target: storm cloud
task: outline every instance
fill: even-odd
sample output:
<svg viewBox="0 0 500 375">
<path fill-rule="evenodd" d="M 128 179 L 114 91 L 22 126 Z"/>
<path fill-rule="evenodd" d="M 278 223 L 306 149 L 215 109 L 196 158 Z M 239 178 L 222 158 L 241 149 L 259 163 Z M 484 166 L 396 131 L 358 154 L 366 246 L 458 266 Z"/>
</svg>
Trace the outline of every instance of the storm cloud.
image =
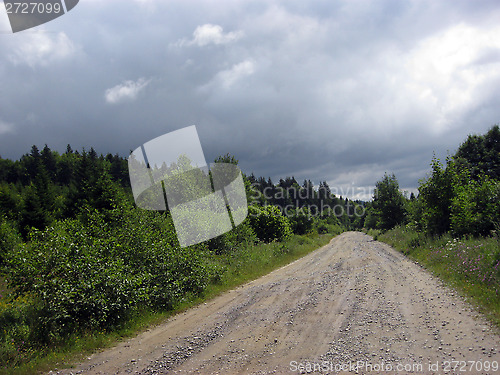
<svg viewBox="0 0 500 375">
<path fill-rule="evenodd" d="M 35 144 L 63 151 L 68 143 L 75 149 L 94 147 L 99 153 L 118 153 L 123 156 L 154 137 L 195 124 L 208 162 L 227 152 L 236 156 L 243 171 L 276 179 L 292 175 L 300 181 L 307 177 L 317 184 L 325 179 L 338 194 L 368 199 L 370 189 L 386 172 L 395 173 L 403 189 L 414 191 L 427 172 L 434 152 L 440 159 L 453 152 L 469 133 L 482 133 L 500 121 L 500 25 L 500 8 L 495 1 L 301 1 L 239 1 L 83 0 L 69 14 L 36 28 L 12 34 L 4 8 L 0 5 L 0 156 L 17 159 Z"/>
</svg>

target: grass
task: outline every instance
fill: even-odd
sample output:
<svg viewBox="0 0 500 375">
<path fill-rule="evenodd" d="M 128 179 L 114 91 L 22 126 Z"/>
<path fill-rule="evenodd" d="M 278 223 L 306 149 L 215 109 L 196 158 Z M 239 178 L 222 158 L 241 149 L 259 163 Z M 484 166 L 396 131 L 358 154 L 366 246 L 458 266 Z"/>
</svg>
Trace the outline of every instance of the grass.
<svg viewBox="0 0 500 375">
<path fill-rule="evenodd" d="M 380 230 L 374 229 L 367 229 L 369 230 L 365 230 L 365 233 L 373 237 L 375 241 L 376 240 L 377 240 L 379 236 L 382 232 Z"/>
<path fill-rule="evenodd" d="M 428 237 L 424 233 L 404 227 L 398 227 L 377 236 L 379 240 L 385 242 L 420 263 L 450 286 L 456 290 L 497 326 L 500 327 L 500 238 L 496 237 L 454 239 L 448 234 L 438 237 Z"/>
<path fill-rule="evenodd" d="M 112 346 L 119 340 L 137 335 L 140 332 L 163 321 L 169 317 L 214 297 L 237 286 L 260 277 L 307 254 L 329 242 L 334 235 L 341 234 L 339 230 L 334 233 L 324 234 L 312 234 L 301 236 L 295 235 L 285 242 L 259 243 L 239 248 L 229 255 L 213 256 L 206 259 L 207 262 L 214 263 L 225 269 L 223 276 L 218 282 L 208 286 L 204 294 L 200 297 L 187 296 L 170 311 L 155 312 L 146 310 L 137 312 L 120 328 L 110 332 L 91 332 L 71 337 L 61 345 L 40 349 L 36 351 L 15 347 L 0 347 L 0 362 L 3 362 L 0 374 L 21 375 L 45 372 L 59 368 L 70 367 L 97 350 Z M 8 292 L 5 282 L 0 276 L 0 295 L 5 296 Z M 5 302 L 0 296 L 0 304 Z M 8 361 L 4 361 L 6 357 L 10 357 Z"/>
</svg>

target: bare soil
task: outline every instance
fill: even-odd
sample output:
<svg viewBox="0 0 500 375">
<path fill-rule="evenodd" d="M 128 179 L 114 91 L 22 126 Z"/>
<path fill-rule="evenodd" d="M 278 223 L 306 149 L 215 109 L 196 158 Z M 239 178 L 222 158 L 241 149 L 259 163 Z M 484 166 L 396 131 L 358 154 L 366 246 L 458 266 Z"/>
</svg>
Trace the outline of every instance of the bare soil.
<svg viewBox="0 0 500 375">
<path fill-rule="evenodd" d="M 73 369 L 50 372 L 60 374 L 286 374 L 292 373 L 358 374 L 500 374 L 495 364 L 500 365 L 500 337 L 497 331 L 455 292 L 445 286 L 428 272 L 387 245 L 373 240 L 370 236 L 356 232 L 347 232 L 333 239 L 329 244 L 302 258 L 269 274 L 178 315 L 132 339 L 120 343 L 115 347 L 93 355 Z"/>
</svg>

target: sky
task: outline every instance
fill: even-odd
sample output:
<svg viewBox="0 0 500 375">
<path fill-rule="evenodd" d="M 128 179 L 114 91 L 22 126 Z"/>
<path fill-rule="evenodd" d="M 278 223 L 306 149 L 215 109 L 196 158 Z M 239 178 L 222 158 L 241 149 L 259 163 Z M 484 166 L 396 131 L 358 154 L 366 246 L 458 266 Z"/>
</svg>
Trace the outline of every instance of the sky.
<svg viewBox="0 0 500 375">
<path fill-rule="evenodd" d="M 334 193 L 354 199 L 370 199 L 375 183 L 387 173 L 396 175 L 402 189 L 413 192 L 429 171 L 433 154 L 442 159 L 453 153 L 469 134 L 483 134 L 500 120 L 500 3 L 496 0 L 418 0 L 317 0 L 253 0 L 83 0 L 65 15 L 43 25 L 13 35 L 4 6 L 0 4 L 0 156 L 16 160 L 36 145 L 64 152 L 68 143 L 77 150 L 93 148 L 99 153 L 125 156 L 152 138 L 195 124 L 208 163 L 226 152 L 236 156 L 244 173 L 272 178 L 274 183 L 289 175 L 299 180 L 327 181 Z"/>
</svg>

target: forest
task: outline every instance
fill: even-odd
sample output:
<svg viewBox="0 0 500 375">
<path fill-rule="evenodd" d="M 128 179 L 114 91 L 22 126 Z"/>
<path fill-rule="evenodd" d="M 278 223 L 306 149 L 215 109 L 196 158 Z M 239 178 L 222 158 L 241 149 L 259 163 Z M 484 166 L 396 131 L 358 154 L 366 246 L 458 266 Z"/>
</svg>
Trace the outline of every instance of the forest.
<svg viewBox="0 0 500 375">
<path fill-rule="evenodd" d="M 316 187 L 310 179 L 299 183 L 293 176 L 284 178 L 275 183 L 269 178 L 243 175 L 249 208 L 246 220 L 232 231 L 206 242 L 183 248 L 179 244 L 169 211 L 149 211 L 135 207 L 130 184 L 127 159 L 119 155 L 99 154 L 93 149 L 77 151 L 68 146 L 64 154 L 53 151 L 46 145 L 40 150 L 36 145 L 18 160 L 0 159 L 0 363 L 7 369 L 24 368 L 47 353 L 69 345 L 81 336 L 88 336 L 120 330 L 139 316 L 153 313 L 173 311 L 184 303 L 206 297 L 214 287 L 235 285 L 313 250 L 344 230 L 363 230 L 377 238 L 391 244 L 406 254 L 427 263 L 437 273 L 463 285 L 476 285 L 468 292 L 479 297 L 486 309 L 497 311 L 500 303 L 500 129 L 495 125 L 485 135 L 470 135 L 444 163 L 433 158 L 430 174 L 421 180 L 417 195 L 401 192 L 395 175 L 387 174 L 375 184 L 374 196 L 370 202 L 354 201 L 333 194 L 325 180 Z M 239 164 L 234 156 L 227 154 L 217 158 L 215 162 Z"/>
<path fill-rule="evenodd" d="M 354 225 L 353 202 L 333 196 L 325 182 L 316 190 L 310 180 L 299 185 L 293 177 L 282 180 L 275 186 L 270 179 L 244 175 L 245 188 L 250 206 L 247 219 L 234 230 L 211 240 L 185 248 L 180 247 L 169 211 L 149 211 L 135 207 L 130 184 L 127 159 L 117 155 L 98 155 L 94 149 L 74 151 L 69 144 L 61 155 L 46 145 L 41 151 L 35 146 L 18 160 L 0 159 L 0 328 L 0 363 L 24 367 L 42 353 L 66 346 L 79 336 L 119 330 L 141 315 L 175 310 L 186 301 L 202 298 L 212 286 L 227 287 L 253 277 L 318 246 L 336 234 Z M 314 211 L 322 202 L 339 206 L 338 216 Z M 214 162 L 238 163 L 234 156 L 223 155 Z M 285 216 L 281 208 L 285 203 L 292 205 Z"/>
</svg>

